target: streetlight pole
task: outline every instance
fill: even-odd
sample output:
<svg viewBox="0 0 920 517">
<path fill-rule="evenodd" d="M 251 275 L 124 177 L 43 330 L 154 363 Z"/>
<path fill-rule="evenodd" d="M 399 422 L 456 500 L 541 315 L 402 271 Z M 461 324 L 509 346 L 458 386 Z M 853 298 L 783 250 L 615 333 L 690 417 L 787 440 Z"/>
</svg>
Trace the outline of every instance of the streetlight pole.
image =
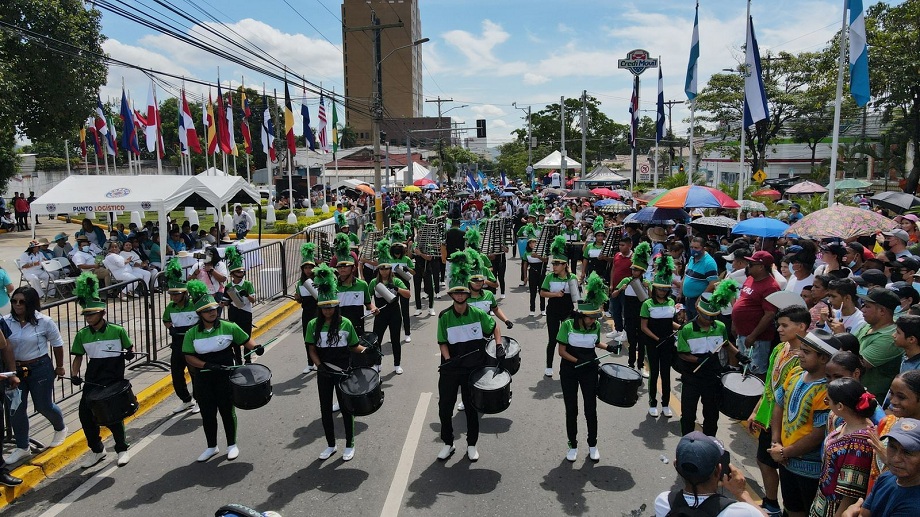
<svg viewBox="0 0 920 517">
<path fill-rule="evenodd" d="M 526 110 L 522 107 L 518 107 L 514 101 L 511 106 L 525 112 L 527 115 L 527 137 L 526 144 L 528 152 L 528 165 L 526 171 L 528 176 L 528 180 L 532 187 L 533 178 L 529 176 L 533 173 L 532 162 L 532 138 L 531 115 L 532 106 L 528 106 Z"/>
</svg>

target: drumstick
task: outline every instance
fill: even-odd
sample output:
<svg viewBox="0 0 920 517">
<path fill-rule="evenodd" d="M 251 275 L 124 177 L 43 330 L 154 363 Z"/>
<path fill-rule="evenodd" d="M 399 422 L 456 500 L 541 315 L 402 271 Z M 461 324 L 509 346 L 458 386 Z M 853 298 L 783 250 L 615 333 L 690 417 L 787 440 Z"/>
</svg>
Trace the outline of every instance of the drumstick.
<svg viewBox="0 0 920 517">
<path fill-rule="evenodd" d="M 670 339 L 672 337 L 676 335 L 683 327 L 683 325 L 681 325 L 681 327 L 676 330 L 671 334 L 659 342 L 656 346 L 656 347 L 660 346 Z M 697 317 L 697 316 L 692 317 L 687 323 L 690 323 L 694 321 Z"/>
<path fill-rule="evenodd" d="M 277 340 L 279 338 L 275 337 L 268 341 L 262 345 L 263 349 L 271 343 Z M 243 355 L 244 358 L 249 356 L 250 355 L 255 352 L 255 349 L 252 350 Z"/>
<path fill-rule="evenodd" d="M 729 341 L 725 340 L 710 353 L 711 354 L 702 360 L 698 365 L 691 373 L 696 373 L 708 360 L 710 358 L 718 352 L 719 352 L 722 347 Z"/>
<path fill-rule="evenodd" d="M 463 358 L 483 351 L 481 349 L 477 349 L 472 351 L 454 358 L 449 359 L 440 365 L 439 364 L 438 371 L 439 371 L 444 367 L 450 365 L 454 362 L 459 360 Z"/>
<path fill-rule="evenodd" d="M 84 380 L 80 377 L 66 377 L 67 379 L 72 381 L 75 379 L 80 379 L 80 383 L 100 387 L 107 387 L 104 385 Z"/>
</svg>

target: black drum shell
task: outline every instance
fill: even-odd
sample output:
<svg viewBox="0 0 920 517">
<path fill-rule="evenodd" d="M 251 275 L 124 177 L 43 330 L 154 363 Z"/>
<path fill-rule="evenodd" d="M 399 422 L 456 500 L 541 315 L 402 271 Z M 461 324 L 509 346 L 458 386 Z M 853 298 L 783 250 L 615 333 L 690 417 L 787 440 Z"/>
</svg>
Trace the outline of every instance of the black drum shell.
<svg viewBox="0 0 920 517">
<path fill-rule="evenodd" d="M 345 411 L 356 416 L 366 416 L 374 413 L 381 408 L 385 399 L 378 372 L 371 368 L 356 368 L 349 373 L 349 377 L 338 383 L 336 388 L 338 400 Z"/>
<path fill-rule="evenodd" d="M 507 371 L 513 376 L 520 370 L 521 362 L 521 348 L 517 341 L 507 336 L 502 336 L 503 345 L 507 354 L 500 360 L 495 356 L 494 345 L 494 340 L 490 340 L 485 349 L 486 354 L 485 365 L 492 367 L 498 367 Z"/>
<path fill-rule="evenodd" d="M 473 371 L 470 375 L 469 383 L 471 395 L 471 404 L 475 410 L 485 414 L 495 414 L 503 412 L 510 407 L 512 395 L 511 384 L 511 374 L 499 367 L 485 367 Z M 500 382 L 505 381 L 502 385 L 496 387 L 488 388 L 477 386 L 477 382 L 487 376 Z"/>
<path fill-rule="evenodd" d="M 760 388 L 755 396 L 753 387 L 748 395 L 739 392 L 736 385 L 743 375 L 737 372 L 731 372 L 723 375 L 720 380 L 721 397 L 719 407 L 719 412 L 730 418 L 743 421 L 748 419 L 756 407 L 764 391 L 764 382 L 760 379 L 752 375 L 743 378 L 742 382 L 751 384 Z"/>
<path fill-rule="evenodd" d="M 604 363 L 598 369 L 598 382 L 596 392 L 598 400 L 617 407 L 634 407 L 639 398 L 639 389 L 643 382 L 641 374 L 636 370 L 623 365 L 612 363 Z"/>
<path fill-rule="evenodd" d="M 97 425 L 107 426 L 119 423 L 136 412 L 139 406 L 136 397 L 133 393 L 131 383 L 126 380 L 121 380 L 104 388 L 100 388 L 91 392 L 87 396 L 93 418 Z"/>
<path fill-rule="evenodd" d="M 271 383 L 271 372 L 269 368 L 260 364 L 250 364 L 235 369 L 229 379 L 232 389 L 233 406 L 243 410 L 253 410 L 264 406 L 271 400 L 273 393 Z"/>
</svg>

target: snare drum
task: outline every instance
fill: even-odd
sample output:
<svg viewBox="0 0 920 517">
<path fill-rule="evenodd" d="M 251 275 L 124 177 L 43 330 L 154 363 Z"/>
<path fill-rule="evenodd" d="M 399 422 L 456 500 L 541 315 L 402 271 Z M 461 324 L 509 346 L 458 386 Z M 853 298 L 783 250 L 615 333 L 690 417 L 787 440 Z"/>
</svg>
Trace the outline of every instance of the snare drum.
<svg viewBox="0 0 920 517">
<path fill-rule="evenodd" d="M 93 418 L 97 425 L 107 426 L 117 424 L 135 413 L 139 406 L 129 381 L 122 380 L 105 387 L 93 391 L 87 395 Z"/>
<path fill-rule="evenodd" d="M 510 373 L 498 367 L 484 367 L 471 372 L 469 381 L 471 393 L 471 403 L 474 409 L 485 414 L 498 414 L 509 408 L 512 396 L 511 386 L 512 378 Z"/>
<path fill-rule="evenodd" d="M 763 381 L 752 375 L 745 376 L 737 371 L 724 374 L 721 378 L 721 397 L 719 409 L 722 414 L 736 420 L 747 420 L 751 415 L 764 392 L 765 385 Z"/>
<path fill-rule="evenodd" d="M 639 399 L 638 389 L 642 384 L 642 376 L 637 370 L 618 364 L 606 363 L 601 365 L 598 371 L 597 398 L 608 404 L 619 407 L 633 407 Z"/>
<path fill-rule="evenodd" d="M 260 364 L 249 364 L 234 370 L 229 379 L 232 389 L 233 405 L 238 408 L 245 410 L 255 409 L 265 406 L 271 399 L 273 394 L 271 384 L 272 375 L 269 368 Z"/>
<path fill-rule="evenodd" d="M 337 385 L 338 398 L 344 410 L 356 416 L 365 416 L 374 413 L 382 406 L 384 398 L 379 375 L 373 368 L 357 368 L 350 371 L 347 377 Z"/>
<path fill-rule="evenodd" d="M 496 366 L 507 371 L 513 376 L 519 371 L 521 363 L 521 355 L 520 357 L 521 348 L 517 341 L 507 336 L 502 336 L 502 342 L 503 355 L 499 356 L 495 342 L 492 338 L 486 345 L 486 366 Z"/>
</svg>

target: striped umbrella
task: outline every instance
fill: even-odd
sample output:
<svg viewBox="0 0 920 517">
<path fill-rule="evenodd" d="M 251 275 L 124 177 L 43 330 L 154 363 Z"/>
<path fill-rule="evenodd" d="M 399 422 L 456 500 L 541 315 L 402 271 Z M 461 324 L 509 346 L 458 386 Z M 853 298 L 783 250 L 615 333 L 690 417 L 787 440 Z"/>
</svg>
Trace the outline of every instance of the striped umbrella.
<svg viewBox="0 0 920 517">
<path fill-rule="evenodd" d="M 690 209 L 695 208 L 739 208 L 739 204 L 728 195 L 714 188 L 696 185 L 679 187 L 669 190 L 649 202 L 649 207 Z"/>
<path fill-rule="evenodd" d="M 818 239 L 835 238 L 846 240 L 855 237 L 873 235 L 877 232 L 888 232 L 897 226 L 896 222 L 872 211 L 840 204 L 810 213 L 785 230 L 785 234 L 794 234 Z"/>
</svg>

